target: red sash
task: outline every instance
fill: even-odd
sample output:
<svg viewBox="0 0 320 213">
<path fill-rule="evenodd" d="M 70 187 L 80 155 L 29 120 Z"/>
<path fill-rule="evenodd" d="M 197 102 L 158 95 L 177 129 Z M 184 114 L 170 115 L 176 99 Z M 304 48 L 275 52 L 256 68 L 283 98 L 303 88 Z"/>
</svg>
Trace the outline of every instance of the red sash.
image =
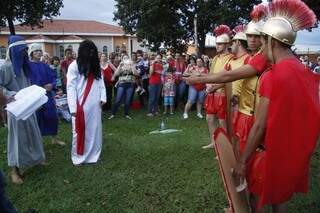
<svg viewBox="0 0 320 213">
<path fill-rule="evenodd" d="M 78 155 L 82 155 L 84 154 L 85 130 L 85 119 L 83 107 L 89 93 L 91 89 L 94 79 L 94 78 L 93 74 L 89 73 L 86 86 L 84 92 L 83 98 L 81 104 L 79 104 L 79 100 L 77 100 L 77 108 L 75 121 L 75 125 L 77 136 L 77 153 Z"/>
</svg>

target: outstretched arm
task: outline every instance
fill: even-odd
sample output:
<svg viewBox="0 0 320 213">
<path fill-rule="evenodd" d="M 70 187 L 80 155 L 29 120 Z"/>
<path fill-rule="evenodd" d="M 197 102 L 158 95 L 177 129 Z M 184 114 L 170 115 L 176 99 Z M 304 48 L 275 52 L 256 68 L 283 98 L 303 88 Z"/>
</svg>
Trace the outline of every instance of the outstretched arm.
<svg viewBox="0 0 320 213">
<path fill-rule="evenodd" d="M 210 74 L 202 76 L 197 76 L 185 77 L 184 79 L 188 84 L 203 83 L 226 83 L 241 79 L 248 78 L 254 76 L 258 73 L 251 65 L 244 65 L 240 67 L 231 71 L 227 71 L 223 70 L 219 72 L 214 74 Z"/>
</svg>

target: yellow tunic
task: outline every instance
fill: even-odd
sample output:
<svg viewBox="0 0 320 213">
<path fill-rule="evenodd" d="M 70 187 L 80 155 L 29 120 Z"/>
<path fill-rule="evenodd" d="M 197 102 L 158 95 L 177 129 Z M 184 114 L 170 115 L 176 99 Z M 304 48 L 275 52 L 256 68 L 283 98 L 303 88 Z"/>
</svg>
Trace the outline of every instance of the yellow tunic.
<svg viewBox="0 0 320 213">
<path fill-rule="evenodd" d="M 256 91 L 257 91 L 258 81 L 258 76 L 256 76 L 249 78 L 245 79 L 242 81 L 240 97 L 239 98 L 239 106 L 238 110 L 242 113 L 251 116 L 254 114 L 255 109 L 255 105 L 256 105 L 258 101 Z"/>
<path fill-rule="evenodd" d="M 234 56 L 234 57 L 230 59 L 227 65 L 227 70 L 230 71 L 231 71 L 240 67 L 244 65 L 246 60 L 249 56 L 246 54 L 238 58 Z M 241 89 L 242 84 L 243 80 L 239 80 L 232 82 L 232 94 L 237 96 L 240 97 Z"/>
<path fill-rule="evenodd" d="M 214 57 L 212 61 L 210 69 L 209 74 L 212 74 L 217 73 L 224 70 L 225 66 L 233 55 L 228 53 L 224 54 L 220 54 Z M 215 92 L 223 92 L 224 90 L 225 89 L 220 89 Z"/>
<path fill-rule="evenodd" d="M 259 78 L 258 76 L 252 76 L 254 77 L 247 78 L 242 80 L 240 87 L 241 88 L 239 98 L 239 106 L 238 110 L 242 113 L 249 116 L 253 116 L 255 111 L 255 108 L 259 100 L 258 99 L 257 91 Z"/>
</svg>

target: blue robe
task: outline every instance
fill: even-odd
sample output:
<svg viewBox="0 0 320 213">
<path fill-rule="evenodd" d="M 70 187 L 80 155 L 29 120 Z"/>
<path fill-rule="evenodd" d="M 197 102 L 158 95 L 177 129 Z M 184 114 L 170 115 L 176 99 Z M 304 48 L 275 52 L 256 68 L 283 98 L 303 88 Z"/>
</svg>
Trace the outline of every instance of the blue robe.
<svg viewBox="0 0 320 213">
<path fill-rule="evenodd" d="M 36 114 L 38 123 L 42 136 L 57 135 L 58 125 L 58 119 L 53 90 L 49 92 L 47 92 L 48 102 L 39 109 Z M 30 76 L 31 84 L 39 86 L 44 88 L 45 85 L 49 83 L 53 85 L 54 90 L 56 86 L 56 72 L 52 69 L 46 64 L 39 62 L 30 62 L 31 75 Z"/>
</svg>

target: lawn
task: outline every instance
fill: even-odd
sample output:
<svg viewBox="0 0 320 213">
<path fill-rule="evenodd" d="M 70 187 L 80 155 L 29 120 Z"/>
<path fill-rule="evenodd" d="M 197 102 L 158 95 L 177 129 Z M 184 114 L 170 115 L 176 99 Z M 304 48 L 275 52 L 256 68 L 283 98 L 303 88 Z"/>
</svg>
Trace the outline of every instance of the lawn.
<svg viewBox="0 0 320 213">
<path fill-rule="evenodd" d="M 222 182 L 218 170 L 218 165 L 214 158 L 213 150 L 202 150 L 201 146 L 207 144 L 209 140 L 205 120 L 199 120 L 193 112 L 187 121 L 182 120 L 181 112 L 171 116 L 159 116 L 155 118 L 147 118 L 143 112 L 133 111 L 133 120 L 125 120 L 120 111 L 114 120 L 103 119 L 103 148 L 99 164 L 74 167 L 70 159 L 71 137 L 70 125 L 62 122 L 60 126 L 60 138 L 67 142 L 67 146 L 61 147 L 50 144 L 48 139 L 45 140 L 45 152 L 50 166 L 39 166 L 27 170 L 25 182 L 22 186 L 15 186 L 8 181 L 7 191 L 10 198 L 19 211 L 23 211 L 29 208 L 34 208 L 41 212 L 194 212 L 223 212 L 222 210 L 227 204 Z M 320 212 L 320 151 L 313 156 L 312 167 L 311 192 L 306 196 L 296 196 L 290 203 L 290 212 Z M 0 132 L 1 141 L 0 146 L 1 168 L 8 174 L 6 155 L 6 129 L 2 128 Z M 149 132 L 158 128 L 163 119 L 167 127 L 180 129 L 183 131 L 166 135 L 150 135 Z"/>
</svg>

